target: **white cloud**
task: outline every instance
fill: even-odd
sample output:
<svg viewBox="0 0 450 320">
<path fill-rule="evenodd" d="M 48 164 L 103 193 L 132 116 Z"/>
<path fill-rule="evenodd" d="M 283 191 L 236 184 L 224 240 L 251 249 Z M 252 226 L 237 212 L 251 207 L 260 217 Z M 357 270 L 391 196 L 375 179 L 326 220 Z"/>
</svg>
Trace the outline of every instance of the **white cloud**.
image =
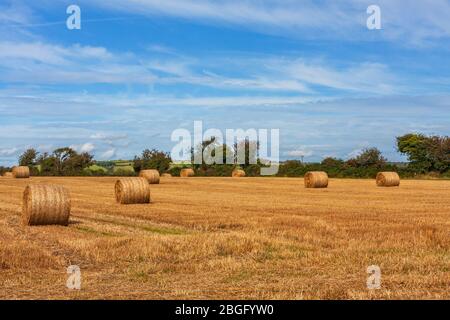
<svg viewBox="0 0 450 320">
<path fill-rule="evenodd" d="M 147 147 L 170 151 L 174 144 L 170 140 L 171 132 L 178 128 L 193 129 L 193 120 L 204 120 L 204 128 L 232 129 L 243 128 L 280 128 L 280 154 L 286 156 L 289 151 L 302 151 L 286 158 L 314 152 L 307 161 L 321 160 L 322 155 L 331 154 L 344 159 L 352 151 L 357 149 L 356 153 L 365 147 L 377 147 L 391 160 L 400 160 L 400 156 L 395 150 L 395 137 L 416 130 L 420 124 L 420 132 L 446 135 L 450 124 L 449 118 L 435 115 L 450 113 L 449 96 L 400 96 L 364 99 L 334 99 L 322 100 L 315 98 L 265 96 L 261 97 L 217 97 L 189 98 L 151 95 L 87 94 L 81 96 L 76 93 L 51 93 L 32 91 L 26 88 L 13 92 L 0 90 L 0 112 L 3 122 L 0 128 L 0 135 L 4 138 L 0 148 L 9 149 L 13 146 L 44 145 L 65 146 L 85 141 L 92 141 L 96 146 L 96 156 L 100 159 L 101 154 L 105 152 L 104 158 L 115 158 L 114 151 L 125 159 L 130 159 Z M 106 146 L 105 140 L 87 140 L 93 137 L 106 138 L 112 134 L 126 134 L 129 144 Z M 15 161 L 16 156 L 1 160 L 3 164 Z M 70 104 L 70 109 L 59 108 Z M 34 121 L 21 121 L 28 118 Z"/>
<path fill-rule="evenodd" d="M 129 11 L 146 15 L 169 15 L 211 23 L 227 23 L 248 26 L 260 30 L 261 26 L 269 27 L 275 27 L 284 30 L 305 27 L 314 27 L 318 28 L 326 26 L 334 30 L 344 25 L 358 24 L 356 19 L 350 17 L 357 10 L 352 6 L 346 6 L 346 11 L 330 2 L 321 5 L 309 0 L 305 0 L 300 3 L 296 1 L 275 1 L 271 0 L 261 1 L 246 1 L 232 0 L 222 1 L 200 0 L 175 0 L 169 1 L 147 0 L 130 0 L 126 2 L 117 0 L 105 1 L 93 1 L 100 6 L 122 11 Z"/>
<path fill-rule="evenodd" d="M 111 149 L 110 149 L 104 152 L 100 155 L 100 159 L 105 160 L 109 160 L 113 158 L 116 154 L 116 150 L 117 149 L 113 148 Z"/>
<path fill-rule="evenodd" d="M 95 148 L 95 145 L 91 143 L 86 143 L 82 145 L 81 145 L 79 149 L 79 152 L 83 153 L 84 152 L 88 152 L 88 153 L 92 152 Z"/>
<path fill-rule="evenodd" d="M 18 24 L 22 24 L 29 23 L 31 14 L 30 9 L 19 2 L 13 1 L 10 6 L 0 6 L 0 24 L 12 24 L 10 23 Z"/>
<path fill-rule="evenodd" d="M 398 81 L 389 70 L 386 65 L 378 63 L 363 63 L 351 65 L 346 68 L 331 67 L 326 61 L 307 63 L 302 59 L 298 59 L 293 61 L 282 61 L 284 60 L 273 61 L 270 65 L 271 67 L 279 70 L 285 77 L 313 85 L 317 85 L 347 91 L 352 91 L 383 94 L 391 94 L 398 91 Z"/>
<path fill-rule="evenodd" d="M 39 144 L 37 148 L 38 152 L 45 153 L 43 152 L 48 152 L 48 153 L 52 152 L 55 148 L 53 145 L 49 144 Z"/>
<path fill-rule="evenodd" d="M 16 155 L 19 153 L 20 149 L 16 147 L 11 147 L 13 148 L 0 148 L 0 156 L 7 157 L 11 156 Z"/>
<path fill-rule="evenodd" d="M 358 147 L 356 148 L 347 154 L 347 159 L 356 157 L 362 153 L 365 149 L 372 147 L 374 147 L 375 146 L 371 144 L 369 140 L 362 140 L 364 141 L 359 140 L 354 144 Z M 369 124 L 371 123 L 367 123 L 368 126 L 377 126 L 380 124 L 375 123 Z M 395 135 L 391 138 L 394 139 L 396 139 L 394 137 Z"/>
<path fill-rule="evenodd" d="M 0 89 L 0 113 L 19 115 L 23 112 L 39 115 L 52 112 L 52 119 L 63 117 L 73 119 L 48 121 L 44 123 L 50 125 L 75 124 L 79 125 L 96 123 L 100 124 L 104 121 L 87 119 L 75 120 L 81 113 L 92 113 L 100 116 L 111 114 L 106 118 L 111 119 L 116 112 L 123 114 L 117 118 L 117 122 L 124 121 L 127 117 L 124 113 L 125 109 L 130 116 L 130 110 L 138 110 L 141 114 L 145 109 L 147 113 L 156 108 L 166 108 L 179 107 L 187 109 L 196 107 L 201 108 L 207 107 L 214 108 L 227 107 L 231 108 L 244 107 L 260 107 L 298 105 L 310 103 L 329 101 L 333 100 L 332 98 L 317 96 L 279 96 L 275 95 L 247 96 L 232 95 L 227 97 L 219 96 L 191 97 L 192 96 L 182 97 L 163 95 L 154 95 L 90 94 L 83 95 L 67 93 L 51 94 L 43 92 L 34 96 L 23 96 L 19 94 L 3 93 Z M 90 139 L 105 140 L 118 140 L 127 138 L 128 133 L 124 132 L 117 133 L 117 129 L 99 132 L 95 128 L 88 135 Z M 72 109 L 64 109 L 60 115 L 54 111 L 62 104 L 72 106 Z M 157 115 L 159 119 L 166 116 L 161 113 Z M 83 136 L 74 133 L 76 137 L 80 138 Z"/>
<path fill-rule="evenodd" d="M 98 132 L 93 134 L 89 137 L 92 139 L 104 140 L 109 141 L 120 140 L 129 138 L 127 134 L 113 134 L 115 133 L 110 134 Z"/>
<path fill-rule="evenodd" d="M 110 133 L 96 132 L 89 137 L 92 139 L 100 140 L 102 141 L 108 145 L 112 147 L 116 147 L 125 148 L 129 146 L 130 145 L 130 141 L 128 139 L 128 134 L 124 133 Z"/>
<path fill-rule="evenodd" d="M 300 149 L 296 150 L 292 150 L 287 152 L 288 157 L 289 156 L 296 157 L 309 157 L 313 155 L 314 153 L 312 150 Z"/>
<path fill-rule="evenodd" d="M 206 61 L 187 57 L 167 57 L 157 60 L 150 60 L 146 57 L 140 57 L 125 53 L 119 54 L 113 54 L 104 48 L 87 46 L 75 45 L 67 47 L 40 42 L 8 42 L 0 42 L 0 67 L 6 68 L 0 75 L 0 80 L 7 82 L 22 82 L 35 84 L 72 83 L 106 83 L 113 84 L 118 83 L 157 84 L 169 86 L 179 84 L 188 84 L 219 88 L 309 92 L 309 90 L 305 85 L 293 78 L 275 77 L 261 70 L 260 74 L 241 78 L 235 77 L 227 77 L 205 70 L 196 72 Z M 256 69 L 259 65 L 259 61 L 246 61 L 242 63 L 252 63 Z M 222 67 L 224 62 L 219 60 L 212 68 Z"/>
<path fill-rule="evenodd" d="M 361 148 L 357 148 L 359 149 L 355 149 L 351 151 L 351 152 L 347 154 L 347 157 L 348 159 L 357 157 L 358 156 L 362 153 L 363 149 Z"/>
<path fill-rule="evenodd" d="M 64 47 L 41 42 L 20 42 L 4 41 L 0 43 L 0 58 L 4 59 L 8 59 L 8 62 L 20 59 L 30 60 L 51 65 L 67 65 L 71 64 L 73 60 L 94 59 L 102 60 L 109 59 L 113 56 L 106 49 L 101 47 L 83 46 L 78 44 L 68 47 Z"/>
<path fill-rule="evenodd" d="M 0 81 L 33 84 L 74 83 L 89 84 L 93 83 L 124 84 L 136 83 L 141 84 L 158 84 L 168 86 L 179 84 L 186 84 L 226 89 L 292 92 L 314 94 L 313 86 L 323 86 L 342 91 L 349 91 L 365 93 L 391 94 L 403 89 L 399 79 L 392 74 L 386 65 L 378 63 L 355 63 L 342 67 L 338 67 L 325 60 L 309 60 L 299 57 L 283 58 L 273 57 L 265 58 L 220 56 L 210 60 L 200 60 L 190 57 L 167 57 L 162 60 L 152 60 L 126 53 L 113 54 L 103 47 L 98 47 L 75 45 L 65 47 L 39 42 L 0 42 L 0 66 L 4 69 L 0 76 Z M 219 74 L 225 63 L 228 71 L 244 72 L 245 76 L 226 76 Z"/>
<path fill-rule="evenodd" d="M 405 42 L 418 43 L 428 39 L 437 39 L 450 36 L 450 3 L 445 0 L 421 1 L 378 0 L 376 4 L 380 6 L 382 15 L 382 31 L 369 34 L 366 25 L 367 14 L 365 9 L 374 2 L 370 0 L 328 1 L 315 1 L 311 0 L 295 1 L 251 0 L 246 1 L 234 0 L 173 0 L 169 1 L 149 0 L 131 0 L 127 1 L 117 0 L 104 1 L 100 0 L 90 0 L 89 3 L 96 3 L 99 7 L 151 16 L 160 15 L 180 17 L 201 23 L 216 24 L 228 24 L 251 29 L 260 32 L 300 38 L 317 39 L 331 38 L 367 40 L 369 38 L 394 40 L 401 39 Z"/>
<path fill-rule="evenodd" d="M 4 69 L 0 75 L 0 80 L 7 82 L 22 82 L 31 84 L 64 83 L 142 83 L 148 84 L 152 83 L 158 78 L 141 65 L 138 59 L 130 59 L 129 54 L 115 55 L 102 47 L 84 46 L 77 44 L 66 47 L 42 42 L 32 42 L 0 41 L 0 66 Z"/>
</svg>

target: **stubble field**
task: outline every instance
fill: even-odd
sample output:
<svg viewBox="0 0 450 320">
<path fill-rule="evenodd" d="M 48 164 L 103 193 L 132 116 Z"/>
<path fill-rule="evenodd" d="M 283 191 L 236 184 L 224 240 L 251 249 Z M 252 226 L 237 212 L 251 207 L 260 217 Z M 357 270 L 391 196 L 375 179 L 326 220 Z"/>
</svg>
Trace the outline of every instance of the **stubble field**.
<svg viewBox="0 0 450 320">
<path fill-rule="evenodd" d="M 328 189 L 304 189 L 303 179 L 285 178 L 162 178 L 161 184 L 151 186 L 152 203 L 144 205 L 119 205 L 114 202 L 114 178 L 48 178 L 34 177 L 27 180 L 0 178 L 0 299 L 7 299 L 330 299 L 425 299 L 450 298 L 450 181 L 402 181 L 400 188 L 377 188 L 372 180 L 331 180 Z M 56 226 L 25 227 L 21 225 L 21 210 L 22 192 L 28 183 L 57 183 L 69 188 L 72 200 L 71 222 L 68 227 Z M 66 287 L 68 265 L 77 265 L 81 268 L 82 290 L 71 290 Z M 366 268 L 371 265 L 379 265 L 382 273 L 381 289 L 368 291 Z"/>
</svg>

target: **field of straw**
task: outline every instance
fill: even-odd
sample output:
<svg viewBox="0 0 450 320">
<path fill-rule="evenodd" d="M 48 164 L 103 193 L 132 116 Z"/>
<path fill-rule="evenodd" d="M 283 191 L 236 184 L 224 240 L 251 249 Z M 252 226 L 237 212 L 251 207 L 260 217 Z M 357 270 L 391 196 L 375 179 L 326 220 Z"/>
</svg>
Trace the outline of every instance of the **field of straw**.
<svg viewBox="0 0 450 320">
<path fill-rule="evenodd" d="M 275 178 L 161 178 L 160 185 L 151 185 L 151 204 L 122 205 L 115 203 L 114 178 L 34 178 L 28 179 L 0 178 L 0 299 L 82 299 L 123 299 L 367 299 L 450 298 L 450 181 L 421 181 L 403 180 L 399 188 L 377 188 L 374 180 L 331 180 L 327 189 L 305 189 L 303 179 Z M 21 223 L 22 193 L 28 183 L 58 183 L 69 189 L 73 201 L 69 226 L 42 226 L 24 227 Z M 367 290 L 367 267 L 371 265 L 378 265 L 382 271 L 381 290 Z M 81 290 L 71 290 L 66 287 L 68 265 L 79 265 L 82 277 Z"/>
</svg>

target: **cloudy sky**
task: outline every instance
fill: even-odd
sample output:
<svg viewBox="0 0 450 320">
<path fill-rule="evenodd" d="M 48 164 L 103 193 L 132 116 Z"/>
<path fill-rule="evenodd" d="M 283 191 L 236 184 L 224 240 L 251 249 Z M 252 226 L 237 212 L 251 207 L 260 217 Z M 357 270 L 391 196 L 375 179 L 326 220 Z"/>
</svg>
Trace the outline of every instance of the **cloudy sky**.
<svg viewBox="0 0 450 320">
<path fill-rule="evenodd" d="M 387 0 L 309 1 L 239 0 L 165 0 L 16 1 L 0 0 L 0 165 L 13 165 L 22 151 L 31 146 L 45 152 L 61 146 L 71 146 L 80 151 L 91 151 L 97 159 L 129 159 L 146 147 L 170 151 L 174 145 L 170 138 L 172 131 L 178 128 L 193 129 L 193 121 L 202 119 L 204 128 L 234 129 L 265 128 L 280 129 L 281 159 L 305 157 L 305 161 L 316 161 L 328 156 L 347 158 L 370 146 L 378 147 L 391 160 L 401 160 L 395 149 L 395 136 L 411 132 L 446 135 L 450 134 L 450 0 L 403 1 Z M 376 3 L 381 9 L 382 30 L 370 30 L 366 27 L 367 7 Z M 76 3 L 81 9 L 81 30 L 70 30 L 66 27 L 67 7 Z"/>
</svg>

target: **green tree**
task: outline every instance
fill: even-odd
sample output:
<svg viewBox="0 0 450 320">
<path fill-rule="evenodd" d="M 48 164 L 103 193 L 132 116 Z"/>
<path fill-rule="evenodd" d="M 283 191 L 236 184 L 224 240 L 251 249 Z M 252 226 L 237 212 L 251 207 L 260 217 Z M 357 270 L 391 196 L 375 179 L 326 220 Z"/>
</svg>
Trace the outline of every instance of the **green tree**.
<svg viewBox="0 0 450 320">
<path fill-rule="evenodd" d="M 79 154 L 74 150 L 68 147 L 55 149 L 52 154 L 45 153 L 39 156 L 37 161 L 40 166 L 40 171 L 42 175 L 51 175 L 55 176 L 66 175 L 78 175 L 82 174 L 84 169 L 88 167 L 92 164 L 93 156 L 88 153 L 83 153 Z"/>
<path fill-rule="evenodd" d="M 195 147 L 191 149 L 191 161 L 193 164 L 194 168 L 199 169 L 206 170 L 210 167 L 216 164 L 221 164 L 225 164 L 233 159 L 232 150 L 224 144 L 222 145 L 218 139 L 214 136 L 203 141 Z M 216 153 L 221 152 L 222 154 L 221 156 Z M 199 161 L 201 158 L 201 163 L 194 163 Z M 217 161 L 216 163 L 216 158 L 221 158 Z"/>
<path fill-rule="evenodd" d="M 191 149 L 191 162 L 198 175 L 209 176 L 230 176 L 233 169 L 234 155 L 232 148 L 225 144 L 223 144 L 215 137 L 211 137 L 203 141 L 194 148 Z M 194 163 L 199 161 L 200 158 L 202 163 Z"/>
<path fill-rule="evenodd" d="M 258 157 L 259 151 L 260 146 L 259 141 L 252 141 L 247 138 L 245 140 L 238 142 L 234 143 L 233 147 L 234 151 L 235 163 L 240 165 L 244 169 L 250 166 L 260 164 Z M 239 159 L 240 153 L 244 152 L 244 163 L 238 163 L 243 161 Z"/>
<path fill-rule="evenodd" d="M 92 164 L 93 156 L 90 154 L 86 152 L 80 154 L 76 153 L 71 155 L 63 164 L 63 174 L 66 175 L 80 175 L 83 170 L 84 169 L 88 167 Z"/>
<path fill-rule="evenodd" d="M 326 171 L 330 177 L 338 177 L 342 176 L 342 171 L 343 171 L 345 167 L 345 163 L 343 160 L 331 157 L 328 157 L 323 159 L 320 165 L 322 171 Z"/>
<path fill-rule="evenodd" d="M 429 148 L 426 136 L 421 134 L 407 134 L 396 138 L 397 142 L 397 148 L 400 153 L 406 155 L 410 163 L 409 166 L 414 171 L 420 173 L 425 173 L 431 170 L 432 166 L 432 163 L 428 155 L 427 149 Z"/>
<path fill-rule="evenodd" d="M 302 176 L 305 174 L 306 168 L 305 170 L 305 165 L 299 160 L 287 160 L 280 165 L 278 175 L 281 176 L 286 176 L 291 177 Z"/>
<path fill-rule="evenodd" d="M 342 168 L 343 164 L 344 166 L 344 161 L 340 159 L 338 159 L 331 157 L 327 157 L 322 160 L 321 165 L 325 168 L 331 168 L 329 169 L 338 168 Z"/>
<path fill-rule="evenodd" d="M 431 170 L 436 172 L 443 173 L 450 170 L 450 137 L 432 136 L 427 138 L 426 143 L 427 158 L 431 164 Z"/>
<path fill-rule="evenodd" d="M 409 167 L 413 172 L 420 173 L 438 172 L 443 173 L 450 170 L 450 137 L 446 136 L 426 136 L 422 134 L 407 134 L 397 138 L 397 147 L 399 152 L 407 156 L 409 161 Z"/>
<path fill-rule="evenodd" d="M 350 166 L 366 168 L 380 168 L 386 165 L 387 160 L 383 157 L 381 151 L 376 148 L 367 148 L 362 151 L 359 155 L 351 159 L 347 162 Z"/>
<path fill-rule="evenodd" d="M 0 176 L 1 176 L 6 172 L 12 171 L 11 170 L 11 168 L 2 166 L 0 166 Z"/>
<path fill-rule="evenodd" d="M 76 151 L 68 147 L 63 147 L 65 148 L 59 148 L 53 151 L 53 164 L 54 168 L 53 168 L 56 175 L 63 175 L 67 170 L 66 165 L 68 160 L 76 155 Z"/>
<path fill-rule="evenodd" d="M 38 153 L 35 149 L 31 148 L 29 149 L 27 149 L 23 154 L 19 156 L 19 165 L 22 166 L 28 166 L 30 167 L 36 165 L 36 161 L 37 159 Z"/>
<path fill-rule="evenodd" d="M 55 175 L 54 168 L 54 163 L 55 159 L 52 157 L 46 152 L 45 152 L 41 154 L 40 154 L 37 159 L 36 161 L 40 167 L 40 174 L 43 175 Z"/>
<path fill-rule="evenodd" d="M 133 166 L 135 171 L 138 172 L 144 169 L 155 169 L 162 173 L 166 172 L 170 167 L 172 160 L 169 154 L 165 152 L 154 149 L 150 150 L 151 149 L 145 149 L 142 153 L 141 157 L 135 156 Z"/>
</svg>

